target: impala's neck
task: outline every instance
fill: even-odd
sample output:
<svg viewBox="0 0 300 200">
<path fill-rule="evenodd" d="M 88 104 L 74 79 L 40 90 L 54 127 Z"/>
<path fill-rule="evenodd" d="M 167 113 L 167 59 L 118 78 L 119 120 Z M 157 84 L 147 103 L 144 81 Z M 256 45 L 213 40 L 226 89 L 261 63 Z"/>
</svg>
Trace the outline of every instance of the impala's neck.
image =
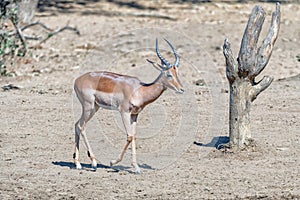
<svg viewBox="0 0 300 200">
<path fill-rule="evenodd" d="M 164 85 L 162 81 L 163 73 L 161 73 L 152 83 L 148 84 L 142 84 L 142 88 L 141 89 L 143 94 L 144 100 L 144 101 L 146 105 L 154 101 L 167 89 Z"/>
</svg>

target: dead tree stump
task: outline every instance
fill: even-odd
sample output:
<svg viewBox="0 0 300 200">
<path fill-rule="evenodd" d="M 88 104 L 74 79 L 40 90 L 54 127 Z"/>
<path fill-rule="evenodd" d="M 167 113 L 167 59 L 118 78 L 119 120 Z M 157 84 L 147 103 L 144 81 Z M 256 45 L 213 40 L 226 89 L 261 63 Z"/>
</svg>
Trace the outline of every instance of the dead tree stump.
<svg viewBox="0 0 300 200">
<path fill-rule="evenodd" d="M 226 73 L 230 88 L 229 124 L 229 128 L 230 146 L 232 147 L 243 148 L 248 145 L 251 140 L 250 121 L 250 110 L 251 104 L 261 92 L 268 88 L 273 80 L 273 78 L 269 76 L 264 76 L 260 81 L 256 82 L 255 77 L 259 75 L 266 66 L 271 56 L 272 51 L 279 32 L 280 22 L 280 4 L 276 3 L 276 10 L 272 15 L 272 19 L 269 31 L 261 47 L 257 47 L 258 40 L 266 14 L 262 7 L 258 6 L 254 7 L 248 21 L 241 43 L 241 45 L 237 61 L 234 59 L 228 39 L 225 39 L 223 49 L 223 53 L 226 60 Z"/>
</svg>

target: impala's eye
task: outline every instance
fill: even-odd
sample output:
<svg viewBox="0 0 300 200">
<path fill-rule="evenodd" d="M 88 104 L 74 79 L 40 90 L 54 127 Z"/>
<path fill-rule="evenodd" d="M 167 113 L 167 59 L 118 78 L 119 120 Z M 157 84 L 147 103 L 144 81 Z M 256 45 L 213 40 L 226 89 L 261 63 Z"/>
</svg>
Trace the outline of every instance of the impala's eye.
<svg viewBox="0 0 300 200">
<path fill-rule="evenodd" d="M 170 74 L 166 74 L 167 78 L 170 79 L 174 77 Z"/>
</svg>

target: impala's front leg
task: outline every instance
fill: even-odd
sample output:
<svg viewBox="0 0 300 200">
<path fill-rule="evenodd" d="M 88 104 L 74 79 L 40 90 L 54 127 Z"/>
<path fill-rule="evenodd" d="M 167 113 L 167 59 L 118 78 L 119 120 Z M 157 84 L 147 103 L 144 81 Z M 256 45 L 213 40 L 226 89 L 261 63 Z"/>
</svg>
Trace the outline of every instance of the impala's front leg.
<svg viewBox="0 0 300 200">
<path fill-rule="evenodd" d="M 140 174 L 141 172 L 141 171 L 137 163 L 136 152 L 136 130 L 137 116 L 139 115 L 131 115 L 131 122 L 132 134 L 131 138 L 132 136 L 132 164 L 135 168 L 135 173 Z"/>
<path fill-rule="evenodd" d="M 122 160 L 125 153 L 128 147 L 131 142 L 131 138 L 129 138 L 128 137 L 127 142 L 119 156 L 116 160 L 111 160 L 110 162 L 110 166 L 116 165 L 118 163 Z"/>
<path fill-rule="evenodd" d="M 135 137 L 135 133 L 136 127 L 135 129 L 136 123 L 137 115 L 130 115 L 132 114 L 125 112 L 127 113 L 121 113 L 122 118 L 124 126 L 126 131 L 127 137 L 127 142 L 119 156 L 116 160 L 112 160 L 110 161 L 110 165 L 112 166 L 118 163 L 122 160 L 125 153 L 130 143 L 134 142 L 134 144 L 132 144 L 132 148 L 134 148 L 134 150 L 132 150 L 133 162 L 134 163 L 132 163 L 135 168 L 135 172 L 138 173 L 140 173 L 140 169 L 137 164 L 136 159 L 136 148 Z"/>
</svg>

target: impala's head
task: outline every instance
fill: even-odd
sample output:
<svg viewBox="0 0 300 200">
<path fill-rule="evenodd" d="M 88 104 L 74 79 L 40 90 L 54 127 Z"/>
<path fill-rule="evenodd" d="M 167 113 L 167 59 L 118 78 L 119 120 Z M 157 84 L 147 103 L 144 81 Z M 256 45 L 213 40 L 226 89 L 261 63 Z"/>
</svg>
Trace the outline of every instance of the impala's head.
<svg viewBox="0 0 300 200">
<path fill-rule="evenodd" d="M 180 61 L 180 59 L 175 49 L 169 41 L 165 39 L 164 40 L 168 43 L 172 50 L 176 59 L 174 64 L 173 65 L 168 61 L 164 58 L 162 56 L 159 51 L 158 46 L 158 41 L 156 38 L 156 52 L 158 57 L 161 61 L 161 65 L 157 64 L 155 66 L 155 63 L 149 60 L 147 60 L 157 68 L 157 65 L 162 74 L 162 79 L 161 79 L 164 86 L 173 90 L 179 93 L 183 93 L 184 91 L 183 87 L 179 79 L 178 69 Z"/>
</svg>

